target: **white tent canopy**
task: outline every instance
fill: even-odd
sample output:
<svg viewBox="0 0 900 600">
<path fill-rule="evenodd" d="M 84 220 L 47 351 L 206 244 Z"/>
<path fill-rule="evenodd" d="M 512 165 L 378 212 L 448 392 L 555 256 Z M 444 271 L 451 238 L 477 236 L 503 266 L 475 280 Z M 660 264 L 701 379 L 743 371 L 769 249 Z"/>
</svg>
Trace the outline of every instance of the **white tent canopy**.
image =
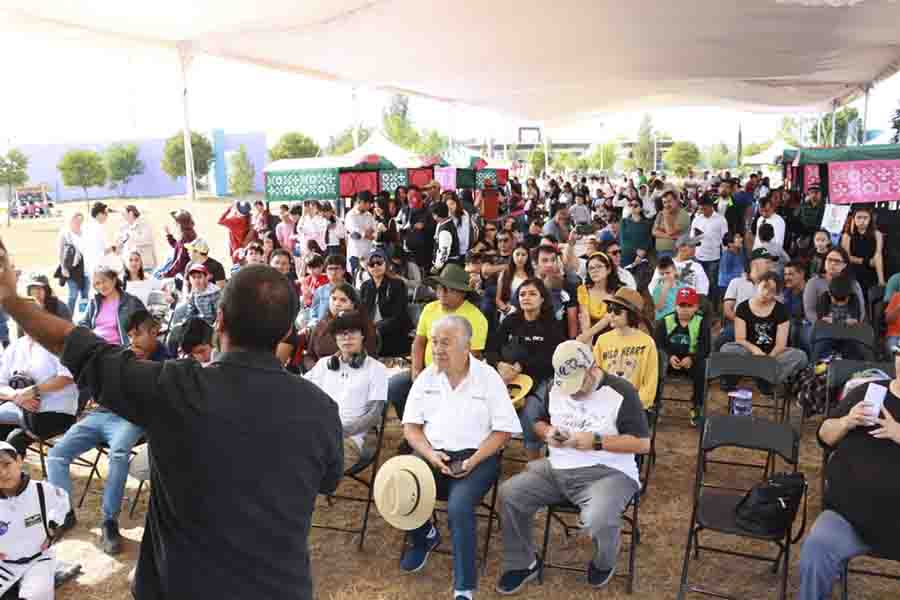
<svg viewBox="0 0 900 600">
<path fill-rule="evenodd" d="M 331 0 L 327 1 L 265 0 L 250 3 L 233 0 L 157 0 L 153 2 L 42 0 L 4 0 L 0 22 L 17 30 L 59 32 L 110 41 L 175 47 L 178 42 L 199 52 L 327 79 L 407 92 L 449 101 L 494 108 L 528 118 L 556 122 L 601 111 L 662 105 L 715 104 L 751 110 L 805 110 L 825 108 L 898 71 L 897 26 L 900 21 L 900 3 L 890 0 L 635 0 L 624 5 L 617 0 L 560 0 L 551 4 L 513 0 L 440 2 L 433 0 Z"/>
<path fill-rule="evenodd" d="M 272 162 L 264 168 L 264 172 L 272 172 L 309 169 L 351 167 L 363 162 L 369 155 L 377 155 L 391 162 L 398 169 L 416 168 L 422 166 L 423 161 L 415 154 L 395 144 L 389 140 L 379 131 L 374 131 L 366 141 L 357 148 L 344 155 L 298 159 L 284 159 Z"/>
<path fill-rule="evenodd" d="M 784 150 L 789 149 L 795 149 L 795 147 L 787 144 L 784 140 L 778 138 L 765 150 L 755 155 L 743 158 L 741 162 L 746 165 L 774 165 L 776 160 L 782 157 Z"/>
</svg>

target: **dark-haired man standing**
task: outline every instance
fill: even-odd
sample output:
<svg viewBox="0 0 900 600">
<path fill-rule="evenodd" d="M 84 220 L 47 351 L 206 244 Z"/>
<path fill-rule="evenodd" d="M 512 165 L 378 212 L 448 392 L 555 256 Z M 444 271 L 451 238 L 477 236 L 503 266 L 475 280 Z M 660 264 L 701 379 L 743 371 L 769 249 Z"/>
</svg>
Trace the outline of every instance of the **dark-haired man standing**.
<svg viewBox="0 0 900 600">
<path fill-rule="evenodd" d="M 274 356 L 275 345 L 289 332 L 294 312 L 289 280 L 269 266 L 255 265 L 240 270 L 227 285 L 219 302 L 216 326 L 223 354 L 207 368 L 192 360 L 158 363 L 136 360 L 133 353 L 105 342 L 88 331 L 47 313 L 17 294 L 14 268 L 4 247 L 0 246 L 0 304 L 32 338 L 59 355 L 81 385 L 88 386 L 99 403 L 146 430 L 153 467 L 151 477 L 153 493 L 132 592 L 137 600 L 192 597 L 309 599 L 313 597 L 307 541 L 316 495 L 333 492 L 342 473 L 342 428 L 335 403 L 314 385 L 285 372 Z M 264 445 L 272 450 L 263 469 L 259 468 L 257 450 Z M 296 402 L 283 403 L 284 398 L 296 398 Z"/>
</svg>

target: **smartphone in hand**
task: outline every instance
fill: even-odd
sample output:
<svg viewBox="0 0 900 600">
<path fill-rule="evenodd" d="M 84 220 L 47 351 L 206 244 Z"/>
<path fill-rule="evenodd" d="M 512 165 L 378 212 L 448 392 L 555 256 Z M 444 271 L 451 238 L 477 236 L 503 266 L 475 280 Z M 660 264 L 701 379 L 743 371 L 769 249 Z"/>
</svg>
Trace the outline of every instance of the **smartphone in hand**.
<svg viewBox="0 0 900 600">
<path fill-rule="evenodd" d="M 570 437 L 568 433 L 562 430 L 557 429 L 552 436 L 555 441 L 559 443 L 565 443 Z"/>
<path fill-rule="evenodd" d="M 457 475 L 464 472 L 463 460 L 459 459 L 460 460 L 455 460 L 451 461 L 448 467 L 452 475 Z"/>
</svg>

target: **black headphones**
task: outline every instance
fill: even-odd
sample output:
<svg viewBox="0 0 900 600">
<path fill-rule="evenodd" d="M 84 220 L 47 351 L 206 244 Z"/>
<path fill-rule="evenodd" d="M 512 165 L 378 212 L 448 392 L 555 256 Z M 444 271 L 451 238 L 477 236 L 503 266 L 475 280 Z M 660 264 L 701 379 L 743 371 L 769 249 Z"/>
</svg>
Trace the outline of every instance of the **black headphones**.
<svg viewBox="0 0 900 600">
<path fill-rule="evenodd" d="M 367 353 L 364 351 L 352 354 L 348 365 L 353 369 L 358 369 L 363 366 L 367 357 Z M 336 353 L 328 358 L 327 366 L 329 370 L 336 371 L 340 370 L 340 353 Z"/>
</svg>

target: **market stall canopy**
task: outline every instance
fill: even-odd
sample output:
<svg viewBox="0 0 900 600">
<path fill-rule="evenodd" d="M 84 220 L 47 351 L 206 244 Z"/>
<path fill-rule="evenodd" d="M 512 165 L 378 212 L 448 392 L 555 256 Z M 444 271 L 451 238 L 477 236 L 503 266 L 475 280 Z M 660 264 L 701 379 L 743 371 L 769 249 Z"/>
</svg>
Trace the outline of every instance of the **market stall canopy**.
<svg viewBox="0 0 900 600">
<path fill-rule="evenodd" d="M 560 0 L 551 4 L 513 0 L 439 2 L 435 0 L 364 0 L 224 2 L 220 0 L 159 0 L 152 2 L 41 0 L 5 0 L 0 22 L 17 30 L 82 35 L 100 40 L 173 47 L 186 41 L 194 51 L 331 80 L 365 85 L 502 110 L 512 114 L 553 123 L 598 112 L 659 105 L 713 104 L 745 109 L 786 111 L 824 108 L 855 95 L 866 86 L 894 74 L 900 68 L 897 32 L 900 4 L 892 0 L 633 0 L 625 7 L 617 0 Z"/>
<path fill-rule="evenodd" d="M 755 155 L 744 157 L 741 162 L 745 165 L 774 165 L 781 159 L 785 150 L 794 150 L 795 148 L 789 145 L 782 139 L 776 139 L 767 149 Z"/>
<path fill-rule="evenodd" d="M 265 167 L 264 172 L 287 171 L 297 170 L 334 168 L 349 169 L 357 168 L 362 170 L 371 169 L 417 168 L 424 165 L 426 161 L 415 154 L 391 142 L 380 132 L 376 131 L 372 133 L 368 139 L 356 149 L 343 155 L 298 159 L 283 159 L 272 162 Z"/>
<path fill-rule="evenodd" d="M 900 160 L 900 145 L 885 144 L 879 145 L 853 146 L 834 148 L 818 148 L 794 150 L 784 150 L 782 157 L 782 163 L 797 166 L 842 162 L 876 160 Z M 799 160 L 796 159 L 799 152 Z"/>
</svg>

